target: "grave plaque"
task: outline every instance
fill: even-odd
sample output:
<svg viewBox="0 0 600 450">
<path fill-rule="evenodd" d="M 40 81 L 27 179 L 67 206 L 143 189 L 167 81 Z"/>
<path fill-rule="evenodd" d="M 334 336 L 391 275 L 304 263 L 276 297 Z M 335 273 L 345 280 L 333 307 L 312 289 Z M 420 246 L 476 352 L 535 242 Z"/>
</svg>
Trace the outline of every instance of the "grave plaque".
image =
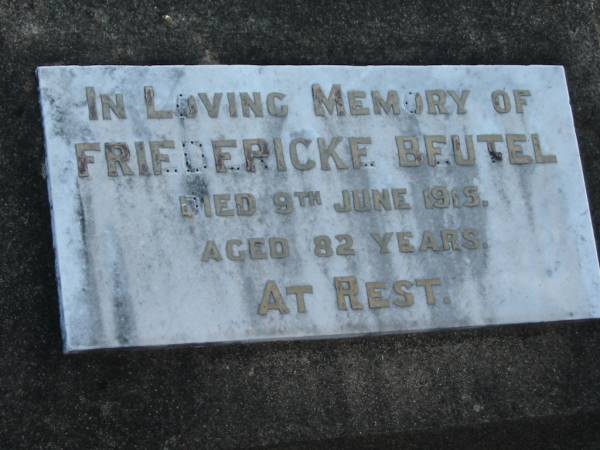
<svg viewBox="0 0 600 450">
<path fill-rule="evenodd" d="M 157 66 L 39 67 L 38 71 L 61 315 L 65 352 L 99 348 L 331 337 L 517 323 L 594 318 L 600 315 L 598 260 L 563 67 L 555 66 L 356 67 L 334 66 Z"/>
</svg>

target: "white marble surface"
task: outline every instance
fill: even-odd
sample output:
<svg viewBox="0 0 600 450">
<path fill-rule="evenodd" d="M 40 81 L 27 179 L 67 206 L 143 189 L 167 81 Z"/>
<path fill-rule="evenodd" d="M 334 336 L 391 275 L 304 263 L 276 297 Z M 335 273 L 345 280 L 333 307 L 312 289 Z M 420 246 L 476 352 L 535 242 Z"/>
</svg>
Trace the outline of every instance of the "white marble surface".
<svg viewBox="0 0 600 450">
<path fill-rule="evenodd" d="M 65 351 L 77 351 L 98 348 L 329 337 L 515 323 L 595 318 L 600 314 L 598 261 L 564 73 L 559 66 L 316 67 L 194 66 L 137 67 L 115 66 L 75 67 L 39 67 L 38 72 L 47 154 L 47 170 Z M 504 159 L 493 164 L 484 143 L 475 141 L 476 163 L 472 166 L 456 166 L 450 143 L 442 146 L 439 166 L 400 167 L 394 136 L 417 135 L 423 148 L 423 135 L 535 134 L 539 135 L 544 153 L 557 155 L 557 164 L 510 165 L 505 143 L 497 144 Z M 412 245 L 419 246 L 423 232 L 430 229 L 438 239 L 441 229 L 476 229 L 481 237 L 481 247 L 474 250 L 400 252 L 394 235 L 387 254 L 381 254 L 370 233 L 413 232 Z M 183 217 L 178 197 L 188 195 L 250 192 L 256 197 L 257 213 L 249 217 Z M 372 141 L 361 169 L 321 171 L 316 138 L 369 136 Z M 332 205 L 341 200 L 341 190 L 406 188 L 410 210 L 336 213 Z M 333 82 L 341 84 L 345 95 L 350 90 L 365 90 L 369 116 L 320 117 L 314 115 L 311 84 L 319 83 L 327 94 Z M 265 118 L 229 117 L 224 96 L 218 119 L 209 118 L 197 95 L 204 92 L 262 92 Z M 224 253 L 227 239 L 286 237 L 290 248 L 288 258 L 230 261 Z M 435 186 L 476 186 L 488 207 L 425 209 L 422 190 Z M 280 137 L 283 141 L 287 172 L 277 171 L 273 153 L 252 173 L 245 170 L 240 139 Z M 415 93 L 435 89 L 469 91 L 465 114 L 457 114 L 455 103 L 448 101 L 448 115 L 413 114 Z M 138 176 L 134 142 L 143 141 L 150 164 L 149 140 L 175 140 L 175 150 L 160 150 L 171 157 L 160 176 Z M 100 120 L 89 120 L 84 88 L 94 86 L 97 95 L 122 93 L 127 119 L 101 120 L 100 98 L 96 98 Z M 195 95 L 200 109 L 197 118 L 147 119 L 143 86 L 154 86 L 156 109 L 176 111 L 180 99 Z M 274 192 L 318 191 L 323 202 L 319 207 L 298 207 L 290 215 L 275 214 L 272 199 Z M 131 151 L 132 176 L 108 177 L 104 148 L 105 142 L 127 142 Z M 395 307 L 394 281 L 438 278 L 442 285 L 434 288 L 436 304 L 427 304 L 423 287 L 412 286 L 413 306 Z M 318 236 L 352 235 L 355 255 L 319 257 L 313 253 L 313 237 Z M 523 113 L 496 114 L 489 99 L 492 90 L 529 89 Z M 334 277 L 356 276 L 362 310 L 340 310 L 336 301 Z M 373 115 L 370 91 L 397 90 L 403 108 L 399 115 Z M 277 283 L 289 312 L 257 314 L 267 280 Z M 318 164 L 312 171 L 292 169 L 286 145 L 297 136 L 312 140 L 310 148 L 298 150 L 302 160 L 309 156 Z M 236 139 L 237 149 L 223 149 L 233 155 L 227 174 L 216 173 L 211 140 Z M 86 177 L 79 177 L 74 144 L 98 142 L 102 151 L 85 153 L 95 158 Z M 268 92 L 284 92 L 288 113 L 285 118 L 267 116 L 264 101 Z M 388 308 L 369 308 L 365 282 L 384 282 L 383 297 L 392 301 Z M 296 300 L 284 290 L 290 285 L 312 285 L 314 294 L 306 295 L 306 312 L 298 314 Z M 216 241 L 223 261 L 201 261 L 208 240 Z M 183 141 L 192 154 L 202 148 L 206 160 L 193 154 L 193 171 L 185 170 Z M 353 165 L 346 140 L 337 149 L 346 164 Z M 533 156 L 530 141 L 523 143 L 524 153 Z"/>
</svg>

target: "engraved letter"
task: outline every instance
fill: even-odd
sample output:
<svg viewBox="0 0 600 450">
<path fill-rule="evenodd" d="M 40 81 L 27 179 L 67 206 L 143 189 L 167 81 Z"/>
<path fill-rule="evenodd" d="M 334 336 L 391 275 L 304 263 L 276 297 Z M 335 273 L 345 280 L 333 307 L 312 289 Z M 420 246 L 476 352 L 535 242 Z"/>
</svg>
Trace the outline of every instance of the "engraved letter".
<svg viewBox="0 0 600 450">
<path fill-rule="evenodd" d="M 462 231 L 463 243 L 463 247 L 472 250 L 478 249 L 480 246 L 480 241 L 478 237 L 479 234 L 477 230 L 471 229 L 466 229 Z"/>
<path fill-rule="evenodd" d="M 423 234 L 420 248 L 419 249 L 420 251 L 424 251 L 431 250 L 436 251 L 436 252 L 441 250 L 437 243 L 436 242 L 431 231 L 424 231 Z"/>
<path fill-rule="evenodd" d="M 405 253 L 410 253 L 415 252 L 415 247 L 411 244 L 410 240 L 413 236 L 412 232 L 398 232 L 396 235 L 400 252 Z"/>
<path fill-rule="evenodd" d="M 222 93 L 214 93 L 213 98 L 212 104 L 206 93 L 200 93 L 199 96 L 200 99 L 206 109 L 207 113 L 210 118 L 217 118 L 219 113 L 219 109 L 222 97 Z"/>
<path fill-rule="evenodd" d="M 147 114 L 148 119 L 169 119 L 173 117 L 172 111 L 156 111 L 154 101 L 155 95 L 154 88 L 151 86 L 144 86 L 144 92 Z"/>
<path fill-rule="evenodd" d="M 506 139 L 507 147 L 509 155 L 509 160 L 511 164 L 519 165 L 528 164 L 532 163 L 532 157 L 523 154 L 523 147 L 517 142 L 526 142 L 527 140 L 526 136 L 521 134 L 507 134 Z"/>
<path fill-rule="evenodd" d="M 430 135 L 432 136 L 424 135 L 425 140 L 426 152 L 429 165 L 435 167 L 438 163 L 436 157 L 441 154 L 440 148 L 435 145 L 438 144 L 446 144 L 447 140 L 445 136 L 439 135 Z"/>
<path fill-rule="evenodd" d="M 371 233 L 371 237 L 375 240 L 378 245 L 380 250 L 380 254 L 389 254 L 390 252 L 388 248 L 389 243 L 391 238 L 394 234 L 391 232 L 387 232 L 382 235 L 378 233 Z"/>
<path fill-rule="evenodd" d="M 465 108 L 470 91 L 466 89 L 460 92 L 460 96 L 457 91 L 448 91 L 448 94 L 456 104 L 456 114 L 467 114 L 467 109 Z"/>
<path fill-rule="evenodd" d="M 459 242 L 459 235 L 458 231 L 449 229 L 444 229 L 441 231 L 442 239 L 442 246 L 444 251 L 453 250 L 451 251 L 456 251 L 461 249 Z"/>
<path fill-rule="evenodd" d="M 469 90 L 465 90 L 461 91 L 460 97 L 456 91 L 451 90 L 447 92 L 455 102 L 457 106 L 457 114 L 464 114 L 467 112 L 465 107 L 467 98 L 470 92 Z"/>
<path fill-rule="evenodd" d="M 400 114 L 400 108 L 398 95 L 396 91 L 392 90 L 388 91 L 386 100 L 384 100 L 379 92 L 375 90 L 371 92 L 374 113 L 380 115 L 383 109 L 386 115 L 393 111 L 393 114 L 396 115 Z"/>
<path fill-rule="evenodd" d="M 202 262 L 207 262 L 212 259 L 217 262 L 222 260 L 222 257 L 214 241 L 210 240 L 207 242 L 201 258 Z"/>
<path fill-rule="evenodd" d="M 343 190 L 342 193 L 342 203 L 335 203 L 334 206 L 334 210 L 339 213 L 349 212 L 351 210 L 350 195 L 348 190 Z"/>
<path fill-rule="evenodd" d="M 223 173 L 227 172 L 224 161 L 231 160 L 231 154 L 228 152 L 224 152 L 220 149 L 225 148 L 236 148 L 236 140 L 212 140 L 213 153 L 215 162 L 216 171 Z"/>
<path fill-rule="evenodd" d="M 297 148 L 298 144 L 301 144 L 306 147 L 310 146 L 311 140 L 300 138 L 294 138 L 290 143 L 289 147 L 290 155 L 292 166 L 298 170 L 305 171 L 310 170 L 315 167 L 316 164 L 315 161 L 309 158 L 305 163 L 299 161 Z"/>
<path fill-rule="evenodd" d="M 527 101 L 522 97 L 527 97 L 531 96 L 531 94 L 529 90 L 514 90 L 513 92 L 515 103 L 515 109 L 517 113 L 523 113 L 523 105 L 527 105 Z"/>
<path fill-rule="evenodd" d="M 130 152 L 126 143 L 105 143 L 105 155 L 107 163 L 108 175 L 110 177 L 114 177 L 118 176 L 118 172 L 117 167 L 120 167 L 123 174 L 127 176 L 134 175 L 127 162 L 130 158 Z"/>
<path fill-rule="evenodd" d="M 289 309 L 285 304 L 281 293 L 275 282 L 271 280 L 267 280 L 263 293 L 262 300 L 259 307 L 258 314 L 262 315 L 266 315 L 269 311 L 273 310 L 277 310 L 281 314 L 285 314 L 289 313 Z"/>
<path fill-rule="evenodd" d="M 499 142 L 503 142 L 502 136 L 498 134 L 493 134 L 489 135 L 478 135 L 477 138 L 478 142 L 486 142 L 487 150 L 492 159 L 492 162 L 498 161 L 502 161 L 502 153 L 496 150 L 495 144 Z"/>
<path fill-rule="evenodd" d="M 236 255 L 234 252 L 234 247 L 238 247 L 243 243 L 237 239 L 231 239 L 226 242 L 226 255 L 229 260 L 236 261 L 244 261 L 246 252 L 240 250 Z"/>
<path fill-rule="evenodd" d="M 269 152 L 266 140 L 262 139 L 243 139 L 243 148 L 245 159 L 246 169 L 250 172 L 255 172 L 256 168 L 254 163 L 254 159 L 259 159 L 261 160 L 269 156 Z M 253 150 L 253 146 L 257 148 L 257 150 Z"/>
<path fill-rule="evenodd" d="M 506 92 L 502 90 L 495 90 L 491 95 L 494 108 L 496 112 L 502 114 L 510 112 L 511 108 L 510 98 Z"/>
<path fill-rule="evenodd" d="M 276 192 L 273 196 L 273 202 L 276 207 L 275 212 L 281 214 L 289 214 L 293 212 L 293 203 L 292 198 L 290 194 L 286 192 Z"/>
<path fill-rule="evenodd" d="M 393 288 L 394 292 L 398 294 L 402 300 L 398 299 L 394 300 L 394 304 L 400 307 L 408 307 L 414 305 L 414 295 L 411 293 L 403 289 L 405 288 L 409 289 L 413 286 L 412 282 L 405 280 L 399 280 L 394 283 Z"/>
<path fill-rule="evenodd" d="M 248 240 L 249 254 L 251 259 L 267 259 L 267 255 L 265 251 L 265 240 L 260 238 L 252 238 Z"/>
<path fill-rule="evenodd" d="M 86 99 L 88 107 L 88 114 L 89 120 L 97 120 L 98 118 L 96 103 L 96 95 L 94 87 L 85 87 L 86 95 Z"/>
<path fill-rule="evenodd" d="M 228 109 L 230 117 L 234 118 L 237 117 L 237 109 L 235 93 L 233 92 L 228 92 L 227 95 L 228 105 Z"/>
<path fill-rule="evenodd" d="M 447 97 L 446 91 L 442 90 L 425 90 L 428 108 L 428 114 L 449 114 L 445 106 Z"/>
<path fill-rule="evenodd" d="M 295 295 L 296 299 L 298 313 L 306 313 L 305 298 L 305 294 L 313 294 L 313 287 L 310 285 L 299 285 L 297 286 L 292 286 L 286 287 L 286 295 Z"/>
<path fill-rule="evenodd" d="M 390 192 L 388 189 L 384 189 L 380 190 L 372 189 L 371 192 L 373 203 L 373 208 L 377 211 L 381 211 L 382 209 L 388 211 L 392 209 L 391 199 L 390 196 Z"/>
<path fill-rule="evenodd" d="M 88 164 L 94 163 L 95 160 L 93 156 L 89 156 L 84 153 L 87 151 L 100 151 L 100 143 L 82 143 L 78 144 L 75 144 L 76 155 L 77 159 L 78 173 L 79 177 L 89 177 Z"/>
<path fill-rule="evenodd" d="M 255 214 L 256 210 L 256 201 L 254 196 L 250 193 L 239 193 L 234 196 L 237 212 L 237 216 L 251 216 Z"/>
<path fill-rule="evenodd" d="M 275 103 L 275 99 L 279 100 L 283 100 L 285 94 L 280 93 L 276 92 L 272 92 L 267 95 L 267 101 L 266 99 L 267 106 L 267 110 L 269 114 L 275 117 L 286 117 L 288 113 L 288 107 L 285 105 L 277 106 Z"/>
<path fill-rule="evenodd" d="M 430 279 L 419 279 L 415 280 L 416 286 L 424 287 L 426 296 L 426 300 L 427 304 L 432 305 L 436 304 L 436 299 L 433 290 L 433 286 L 441 286 L 441 280 L 438 278 L 434 278 Z"/>
<path fill-rule="evenodd" d="M 287 239 L 283 238 L 271 238 L 268 240 L 269 246 L 269 253 L 271 258 L 276 259 L 281 259 L 289 257 L 289 247 Z"/>
<path fill-rule="evenodd" d="M 350 144 L 352 160 L 354 169 L 359 169 L 362 165 L 362 157 L 367 155 L 367 148 L 363 146 L 360 146 L 361 144 L 366 145 L 371 144 L 371 137 L 351 137 L 348 139 Z"/>
<path fill-rule="evenodd" d="M 250 110 L 252 111 L 255 117 L 263 117 L 262 103 L 261 98 L 261 94 L 258 92 L 253 92 L 252 94 L 253 98 L 251 99 L 249 94 L 244 92 L 240 92 L 240 97 L 242 109 L 242 113 L 244 117 L 250 117 Z"/>
<path fill-rule="evenodd" d="M 400 166 L 405 167 L 416 167 L 421 165 L 422 160 L 422 156 L 419 150 L 419 145 L 416 136 L 397 136 L 395 139 L 399 158 Z M 411 158 L 407 158 L 409 154 Z M 408 148 L 406 145 L 408 143 Z"/>
<path fill-rule="evenodd" d="M 152 159 L 153 167 L 153 171 L 154 175 L 161 175 L 162 171 L 161 162 L 169 162 L 169 156 L 165 154 L 160 153 L 160 148 L 174 149 L 175 145 L 174 141 L 170 140 L 165 140 L 161 141 L 150 141 L 150 148 Z"/>
<path fill-rule="evenodd" d="M 408 191 L 404 188 L 394 188 L 391 190 L 393 199 L 394 209 L 409 209 L 412 207 L 406 202 L 405 197 Z"/>
<path fill-rule="evenodd" d="M 544 155 L 541 148 L 540 141 L 538 134 L 532 134 L 531 136 L 532 144 L 534 149 L 535 159 L 536 163 L 557 163 L 557 159 L 555 155 L 547 154 L 549 155 Z"/>
<path fill-rule="evenodd" d="M 359 310 L 363 309 L 363 305 L 358 301 L 358 284 L 356 278 L 352 276 L 346 277 L 334 277 L 335 288 L 338 308 L 341 310 L 347 310 L 345 298 L 348 297 L 350 301 L 350 305 L 353 310 Z"/>
<path fill-rule="evenodd" d="M 228 208 L 228 204 L 230 200 L 231 196 L 230 194 L 215 194 L 213 197 L 215 208 L 215 215 L 224 217 L 229 216 L 234 216 L 234 211 L 232 208 Z"/>
<path fill-rule="evenodd" d="M 115 101 L 113 101 L 111 97 L 107 95 L 101 94 L 100 98 L 102 109 L 102 114 L 103 120 L 111 120 L 111 111 L 120 119 L 125 119 L 126 115 L 124 103 L 123 96 L 122 94 L 115 94 Z"/>
<path fill-rule="evenodd" d="M 194 217 L 198 212 L 198 197 L 190 195 L 179 196 L 181 214 L 185 217 Z"/>
<path fill-rule="evenodd" d="M 281 138 L 274 138 L 273 140 L 275 157 L 276 159 L 276 166 L 278 171 L 287 171 L 287 168 L 283 153 L 283 146 Z"/>
<path fill-rule="evenodd" d="M 474 148 L 473 139 L 471 135 L 465 135 L 465 138 L 467 154 L 466 159 L 462 154 L 460 140 L 459 136 L 453 134 L 451 137 L 454 153 L 454 158 L 457 165 L 467 166 L 475 164 L 475 153 Z"/>
<path fill-rule="evenodd" d="M 321 165 L 321 169 L 326 171 L 330 170 L 329 159 L 333 158 L 335 165 L 338 170 L 348 169 L 348 167 L 336 152 L 335 149 L 342 139 L 341 137 L 337 136 L 332 138 L 332 139 L 328 146 L 324 138 L 317 138 L 318 143 L 320 158 Z"/>
<path fill-rule="evenodd" d="M 370 111 L 367 107 L 364 107 L 362 103 L 362 99 L 366 98 L 366 93 L 363 91 L 356 90 L 352 90 L 348 92 L 348 99 L 350 114 L 353 115 L 368 115 Z"/>
<path fill-rule="evenodd" d="M 330 116 L 335 108 L 339 117 L 345 115 L 344 103 L 343 102 L 341 87 L 339 84 L 333 84 L 328 98 L 325 96 L 319 84 L 313 84 L 312 87 L 313 104 L 315 115 L 324 117 L 325 113 L 323 109 L 323 104 Z"/>
<path fill-rule="evenodd" d="M 367 295 L 369 308 L 373 309 L 384 308 L 389 307 L 389 301 L 383 299 L 382 291 L 385 287 L 385 283 L 379 282 L 367 282 L 366 285 Z"/>
</svg>

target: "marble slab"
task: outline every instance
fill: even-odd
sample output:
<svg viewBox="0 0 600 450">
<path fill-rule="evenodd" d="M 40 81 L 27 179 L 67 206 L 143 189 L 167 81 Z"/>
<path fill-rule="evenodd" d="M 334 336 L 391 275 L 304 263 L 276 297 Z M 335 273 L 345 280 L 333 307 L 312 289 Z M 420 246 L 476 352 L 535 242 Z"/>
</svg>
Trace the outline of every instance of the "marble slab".
<svg viewBox="0 0 600 450">
<path fill-rule="evenodd" d="M 561 66 L 365 66 L 208 66 L 74 66 L 38 68 L 64 350 L 68 352 L 111 347 L 154 346 L 333 337 L 594 318 L 600 315 L 598 260 L 564 71 Z"/>
</svg>

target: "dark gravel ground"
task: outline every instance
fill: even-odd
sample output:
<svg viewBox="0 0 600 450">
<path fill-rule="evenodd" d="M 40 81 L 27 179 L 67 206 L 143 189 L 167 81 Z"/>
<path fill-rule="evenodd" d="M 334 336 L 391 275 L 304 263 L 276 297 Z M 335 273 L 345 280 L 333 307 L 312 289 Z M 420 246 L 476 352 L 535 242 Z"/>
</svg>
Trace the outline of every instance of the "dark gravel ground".
<svg viewBox="0 0 600 450">
<path fill-rule="evenodd" d="M 387 1 L 327 2 L 295 1 L 113 1 L 79 2 L 72 0 L 0 1 L 0 326 L 0 448 L 164 448 L 243 447 L 312 448 L 600 448 L 600 325 L 598 321 L 354 339 L 163 350 L 102 352 L 62 356 L 47 192 L 42 174 L 43 146 L 34 70 L 39 65 L 76 64 L 420 64 L 562 64 L 566 69 L 595 226 L 600 223 L 600 5 L 595 1 Z"/>
</svg>

